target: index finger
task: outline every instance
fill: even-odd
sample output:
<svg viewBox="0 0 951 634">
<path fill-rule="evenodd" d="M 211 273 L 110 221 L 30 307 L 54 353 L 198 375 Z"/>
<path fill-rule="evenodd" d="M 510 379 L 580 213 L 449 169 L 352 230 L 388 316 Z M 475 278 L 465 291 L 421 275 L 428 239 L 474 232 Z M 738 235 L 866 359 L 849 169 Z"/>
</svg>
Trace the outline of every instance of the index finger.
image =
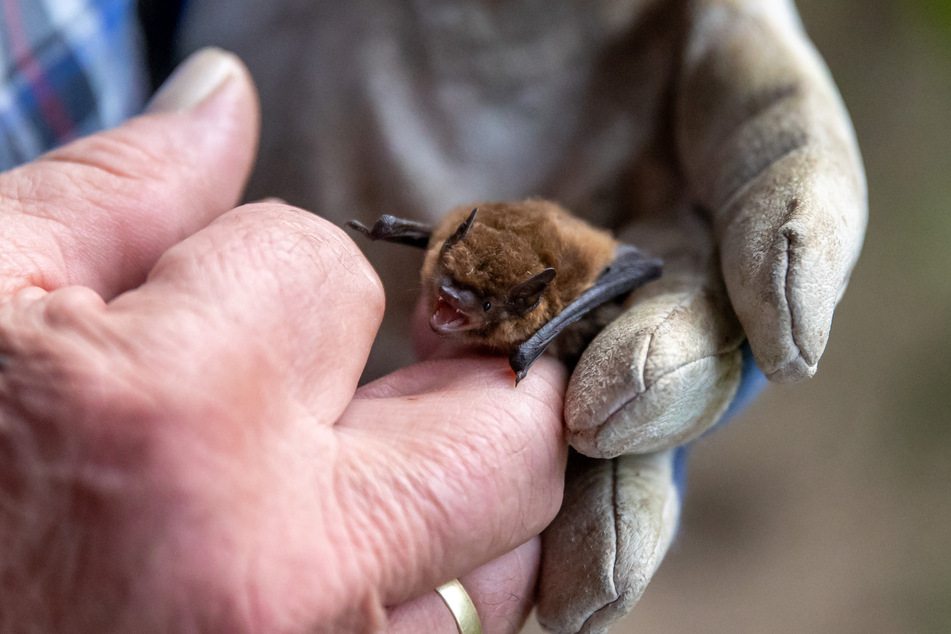
<svg viewBox="0 0 951 634">
<path fill-rule="evenodd" d="M 402 370 L 362 388 L 336 426 L 340 439 L 337 499 L 344 503 L 359 543 L 375 555 L 371 575 L 377 578 L 385 604 L 393 604 L 419 595 L 512 550 L 541 532 L 556 514 L 561 502 L 567 452 L 562 427 L 562 400 L 566 379 L 564 367 L 550 359 L 541 359 L 517 388 L 506 359 L 468 357 L 427 362 Z"/>
</svg>

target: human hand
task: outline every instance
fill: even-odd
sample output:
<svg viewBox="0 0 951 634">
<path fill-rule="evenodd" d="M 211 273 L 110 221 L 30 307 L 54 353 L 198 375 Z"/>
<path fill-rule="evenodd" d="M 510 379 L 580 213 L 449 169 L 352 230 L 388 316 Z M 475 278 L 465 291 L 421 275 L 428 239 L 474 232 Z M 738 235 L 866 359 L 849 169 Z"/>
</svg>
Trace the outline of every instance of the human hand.
<svg viewBox="0 0 951 634">
<path fill-rule="evenodd" d="M 720 421 L 737 392 L 747 395 L 760 376 L 748 352 L 765 375 L 776 381 L 795 381 L 812 376 L 827 342 L 832 316 L 860 250 L 866 222 L 865 178 L 850 122 L 824 66 L 806 38 L 790 1 L 736 2 L 710 0 L 694 3 L 685 12 L 685 38 L 672 88 L 675 113 L 669 130 L 657 132 L 655 146 L 638 164 L 631 188 L 639 221 L 630 228 L 629 239 L 665 259 L 665 277 L 638 292 L 628 312 L 610 326 L 591 345 L 572 376 L 565 402 L 569 441 L 581 453 L 611 461 L 571 457 L 564 507 L 545 537 L 539 615 L 542 624 L 556 632 L 600 632 L 633 608 L 665 553 L 678 523 L 681 494 L 677 482 L 684 449 L 674 449 L 698 436 Z M 580 578 L 588 591 L 576 592 Z"/>
<path fill-rule="evenodd" d="M 562 370 L 554 363 L 540 364 L 515 391 L 504 359 L 472 359 L 415 365 L 357 390 L 356 385 L 383 310 L 381 285 L 355 245 L 336 228 L 313 215 L 273 202 L 234 208 L 253 160 L 257 131 L 257 103 L 248 74 L 234 59 L 215 51 L 199 53 L 153 103 L 149 113 L 121 127 L 71 144 L 0 177 L 0 493 L 0 631 L 113 632 L 221 631 L 226 632 L 367 631 L 387 624 L 392 631 L 455 631 L 451 619 L 431 588 L 460 575 L 477 605 L 487 633 L 517 631 L 530 608 L 538 557 L 538 535 L 560 504 L 565 452 L 561 426 Z"/>
</svg>

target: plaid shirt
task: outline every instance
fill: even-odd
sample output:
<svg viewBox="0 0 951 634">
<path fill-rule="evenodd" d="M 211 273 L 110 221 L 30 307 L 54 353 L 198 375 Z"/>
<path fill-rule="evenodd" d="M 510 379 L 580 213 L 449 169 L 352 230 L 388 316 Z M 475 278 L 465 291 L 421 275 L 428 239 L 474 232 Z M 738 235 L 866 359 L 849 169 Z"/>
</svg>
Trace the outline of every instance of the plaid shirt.
<svg viewBox="0 0 951 634">
<path fill-rule="evenodd" d="M 119 123 L 140 110 L 147 91 L 144 57 L 134 0 L 0 0 L 0 157 L 0 170 L 28 161 L 56 145 Z"/>
</svg>

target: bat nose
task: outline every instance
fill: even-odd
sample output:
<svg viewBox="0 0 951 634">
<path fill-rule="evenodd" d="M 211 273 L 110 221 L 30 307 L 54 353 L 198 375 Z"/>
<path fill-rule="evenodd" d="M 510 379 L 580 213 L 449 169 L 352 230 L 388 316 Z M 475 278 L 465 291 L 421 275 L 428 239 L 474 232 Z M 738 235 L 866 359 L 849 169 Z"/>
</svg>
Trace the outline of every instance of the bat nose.
<svg viewBox="0 0 951 634">
<path fill-rule="evenodd" d="M 458 310 L 465 312 L 469 312 L 475 307 L 479 305 L 479 300 L 474 292 L 464 289 L 460 289 L 451 284 L 443 284 L 439 290 L 440 297 Z"/>
<path fill-rule="evenodd" d="M 430 326 L 436 332 L 442 335 L 451 335 L 468 331 L 481 326 L 483 320 L 480 313 L 474 310 L 473 306 L 478 306 L 479 297 L 473 292 L 465 289 L 461 289 L 448 282 L 439 287 L 437 299 L 430 320 Z"/>
</svg>

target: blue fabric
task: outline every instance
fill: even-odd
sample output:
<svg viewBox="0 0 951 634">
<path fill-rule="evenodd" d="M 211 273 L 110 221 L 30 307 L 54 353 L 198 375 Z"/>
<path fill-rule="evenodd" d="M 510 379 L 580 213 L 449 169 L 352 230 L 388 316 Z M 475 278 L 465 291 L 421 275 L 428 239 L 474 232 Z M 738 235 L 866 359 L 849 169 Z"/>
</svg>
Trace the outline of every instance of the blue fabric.
<svg viewBox="0 0 951 634">
<path fill-rule="evenodd" d="M 682 445 L 674 449 L 673 462 L 672 468 L 673 472 L 673 480 L 682 504 L 686 494 L 687 478 L 687 460 L 689 453 L 689 445 Z"/>
<path fill-rule="evenodd" d="M 140 110 L 147 92 L 144 59 L 134 0 L 0 0 L 0 161 L 0 169 L 6 169 L 30 160 L 51 148 L 75 138 L 117 125 Z"/>
<path fill-rule="evenodd" d="M 718 426 L 730 420 L 748 407 L 768 384 L 768 380 L 756 364 L 752 351 L 747 340 L 742 347 L 743 362 L 741 382 L 732 402 L 717 425 Z"/>
</svg>

